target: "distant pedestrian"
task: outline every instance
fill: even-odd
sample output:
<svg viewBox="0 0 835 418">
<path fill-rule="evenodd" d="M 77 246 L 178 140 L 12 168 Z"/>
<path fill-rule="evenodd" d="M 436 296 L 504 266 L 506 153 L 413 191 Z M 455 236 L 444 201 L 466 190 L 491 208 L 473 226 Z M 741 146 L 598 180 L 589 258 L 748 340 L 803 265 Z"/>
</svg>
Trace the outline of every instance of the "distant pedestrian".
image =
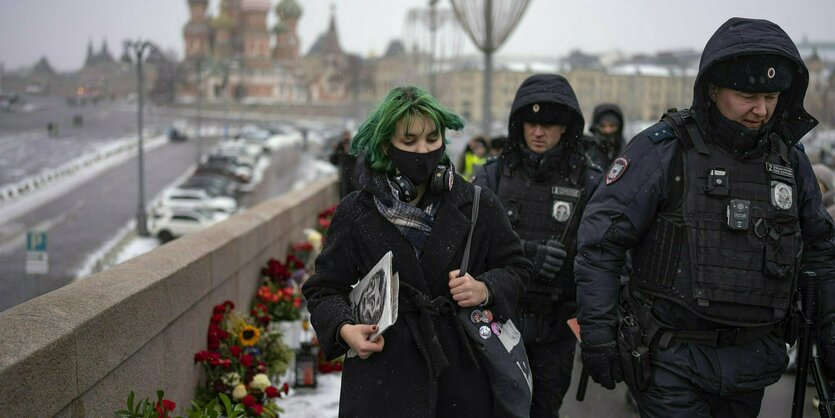
<svg viewBox="0 0 835 418">
<path fill-rule="evenodd" d="M 591 134 L 583 137 L 582 142 L 584 151 L 592 160 L 596 164 L 604 170 L 619 156 L 625 144 L 623 136 L 624 122 L 623 114 L 619 106 L 612 104 L 602 104 L 595 107 L 593 114 L 591 126 L 589 129 Z"/>
<path fill-rule="evenodd" d="M 822 196 L 822 203 L 831 216 L 835 218 L 835 174 L 828 166 L 821 164 L 814 164 L 812 167 L 815 173 Z"/>
<path fill-rule="evenodd" d="M 340 198 L 343 198 L 353 191 L 359 189 L 359 179 L 360 169 L 358 166 L 358 156 L 351 154 L 350 148 L 351 144 L 351 131 L 345 130 L 340 141 L 334 145 L 334 149 L 330 157 L 330 162 L 336 166 L 339 170 L 340 194 Z"/>
</svg>

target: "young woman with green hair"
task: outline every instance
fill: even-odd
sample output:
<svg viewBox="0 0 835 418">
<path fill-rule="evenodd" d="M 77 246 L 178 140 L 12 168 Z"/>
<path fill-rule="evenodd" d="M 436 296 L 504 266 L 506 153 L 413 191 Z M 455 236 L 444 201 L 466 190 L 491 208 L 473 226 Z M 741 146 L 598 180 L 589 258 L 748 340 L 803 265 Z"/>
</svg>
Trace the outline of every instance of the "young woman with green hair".
<svg viewBox="0 0 835 418">
<path fill-rule="evenodd" d="M 352 140 L 352 152 L 366 154 L 361 190 L 349 194 L 337 208 L 324 249 L 316 261 L 316 272 L 304 286 L 313 325 L 326 358 L 335 358 L 352 349 L 358 356 L 346 358 L 342 381 L 339 416 L 388 417 L 489 417 L 495 414 L 488 378 L 454 316 L 458 308 L 482 305 L 498 322 L 511 318 L 531 268 L 496 196 L 486 189 L 481 193 L 478 219 L 474 228 L 468 273 L 458 278 L 458 271 L 470 226 L 474 187 L 456 174 L 445 151 L 446 129 L 462 129 L 462 118 L 445 108 L 427 92 L 414 86 L 396 87 L 372 111 Z M 398 320 L 379 338 L 371 342 L 368 337 L 376 332 L 376 325 L 357 323 L 347 297 L 352 288 L 390 249 L 393 253 L 393 270 L 399 273 L 400 288 Z"/>
</svg>

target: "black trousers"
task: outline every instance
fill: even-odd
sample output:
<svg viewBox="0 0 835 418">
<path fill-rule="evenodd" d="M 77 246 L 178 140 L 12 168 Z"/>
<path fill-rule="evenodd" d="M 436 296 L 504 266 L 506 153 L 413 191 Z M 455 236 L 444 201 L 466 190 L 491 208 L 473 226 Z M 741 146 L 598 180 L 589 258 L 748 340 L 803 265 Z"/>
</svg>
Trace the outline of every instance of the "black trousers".
<svg viewBox="0 0 835 418">
<path fill-rule="evenodd" d="M 546 418 L 559 417 L 559 410 L 563 402 L 564 397 L 570 386 L 577 339 L 571 334 L 568 338 L 562 338 L 543 342 L 529 343 L 525 345 L 533 376 L 533 396 L 531 408 L 531 418 Z"/>
<path fill-rule="evenodd" d="M 784 343 L 778 336 L 768 336 L 737 347 L 714 348 L 686 343 L 675 343 L 666 349 L 653 353 L 651 359 L 651 369 L 652 375 L 648 389 L 642 392 L 630 388 L 643 418 L 707 417 L 716 418 L 738 418 L 755 417 L 759 415 L 765 387 L 777 381 L 785 367 L 787 360 Z"/>
</svg>

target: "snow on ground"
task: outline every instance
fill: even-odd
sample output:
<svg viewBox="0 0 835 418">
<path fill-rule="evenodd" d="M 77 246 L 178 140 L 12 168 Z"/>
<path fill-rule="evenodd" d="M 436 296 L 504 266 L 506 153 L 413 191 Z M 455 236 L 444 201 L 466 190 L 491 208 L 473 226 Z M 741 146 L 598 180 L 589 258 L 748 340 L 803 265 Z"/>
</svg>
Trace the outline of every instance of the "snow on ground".
<svg viewBox="0 0 835 418">
<path fill-rule="evenodd" d="M 317 387 L 314 389 L 306 388 L 294 389 L 289 397 L 278 400 L 278 405 L 286 411 L 279 415 L 283 418 L 336 418 L 338 415 L 338 411 L 341 382 L 341 373 L 330 373 L 323 375 L 317 375 Z"/>
</svg>

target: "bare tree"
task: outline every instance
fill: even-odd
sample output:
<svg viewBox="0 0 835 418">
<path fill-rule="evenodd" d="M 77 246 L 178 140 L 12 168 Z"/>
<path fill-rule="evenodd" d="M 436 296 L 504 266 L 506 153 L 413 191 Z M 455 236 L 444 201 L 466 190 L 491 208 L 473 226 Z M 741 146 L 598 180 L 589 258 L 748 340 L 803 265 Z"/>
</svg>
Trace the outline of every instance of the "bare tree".
<svg viewBox="0 0 835 418">
<path fill-rule="evenodd" d="M 516 27 L 528 5 L 529 0 L 450 0 L 457 18 L 477 47 L 484 55 L 483 119 L 483 134 L 490 135 L 491 113 L 492 55 L 505 41 Z"/>
</svg>

